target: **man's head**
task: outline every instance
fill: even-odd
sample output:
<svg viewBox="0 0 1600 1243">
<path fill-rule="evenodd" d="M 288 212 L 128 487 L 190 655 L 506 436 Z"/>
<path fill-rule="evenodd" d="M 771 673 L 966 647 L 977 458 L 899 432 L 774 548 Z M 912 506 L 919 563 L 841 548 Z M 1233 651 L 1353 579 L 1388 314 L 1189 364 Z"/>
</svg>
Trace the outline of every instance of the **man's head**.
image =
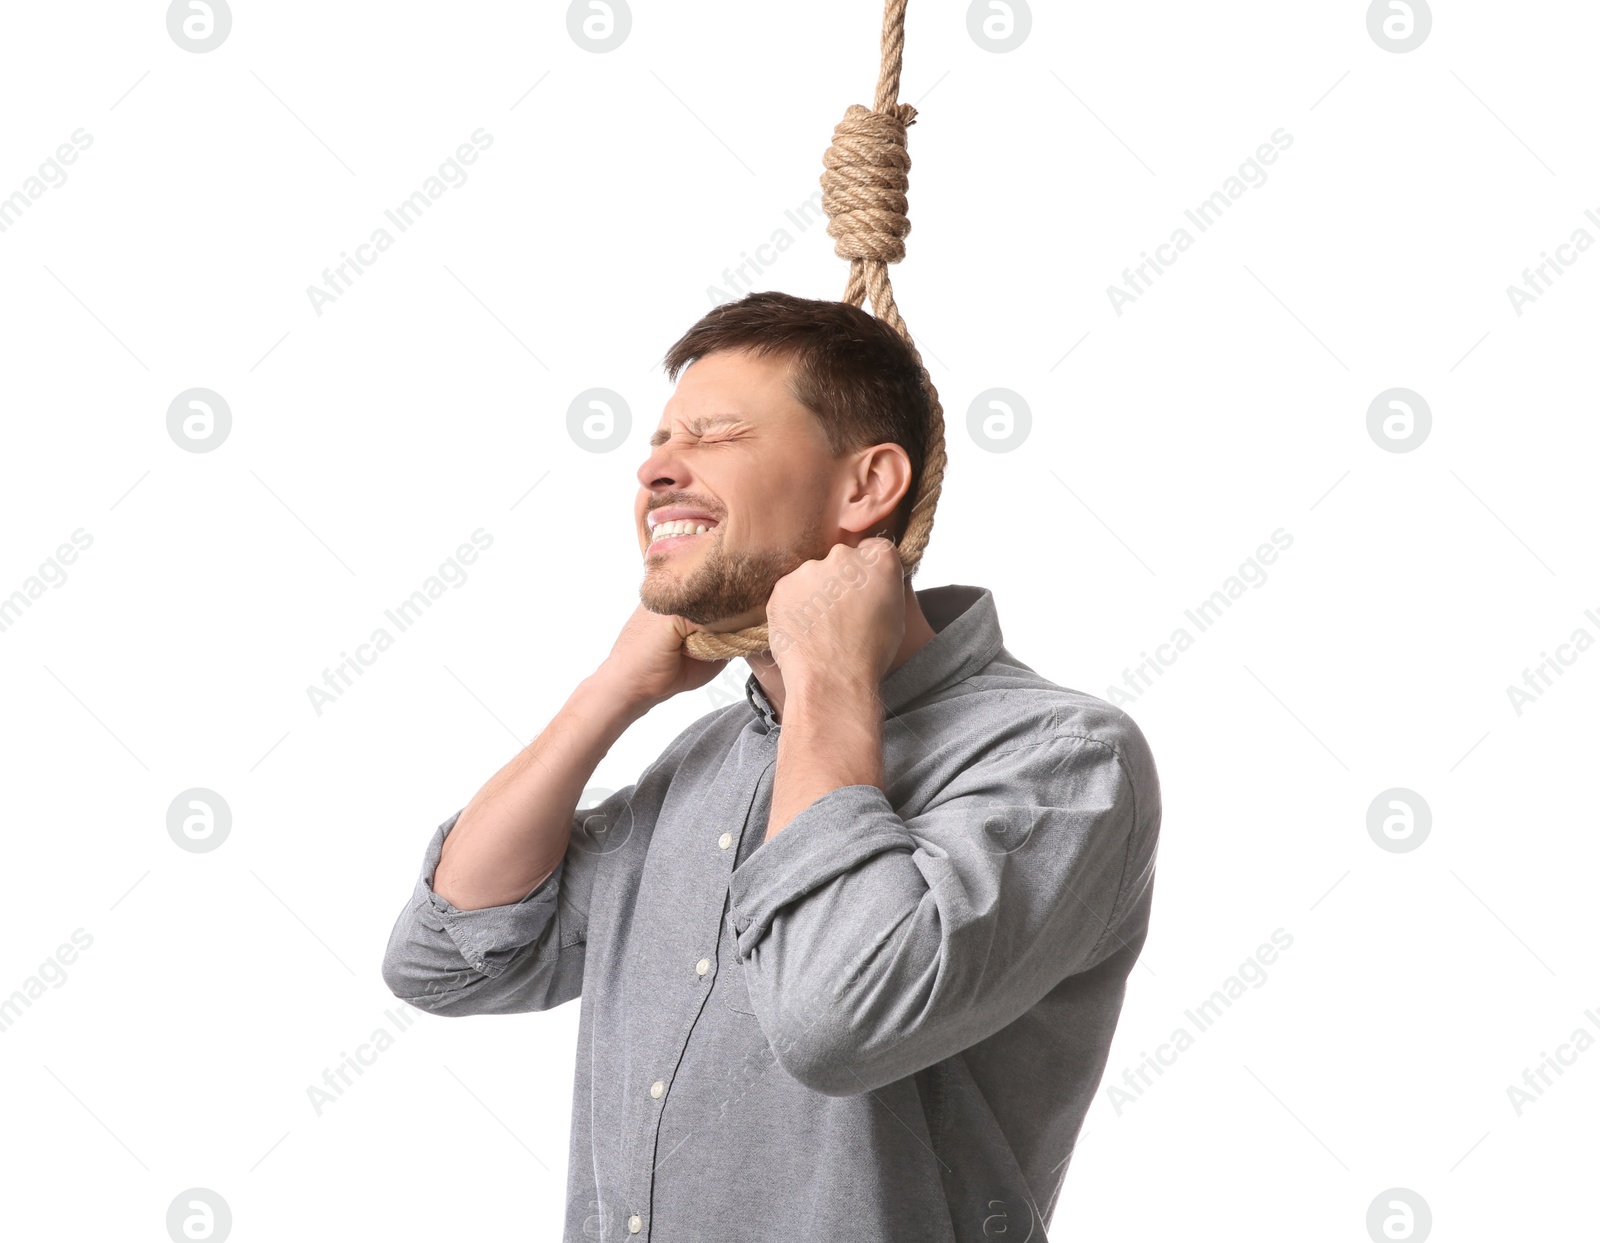
<svg viewBox="0 0 1600 1243">
<path fill-rule="evenodd" d="M 907 344 L 887 325 L 848 303 L 805 299 L 764 291 L 713 309 L 670 348 L 662 364 L 677 385 L 653 437 L 651 454 L 640 468 L 636 518 L 646 568 L 640 594 L 645 608 L 722 630 L 756 622 L 776 581 L 806 561 L 823 557 L 832 546 L 882 534 L 897 540 L 904 534 L 924 466 L 931 414 L 923 370 Z M 673 519 L 694 520 L 707 531 L 650 543 L 654 526 Z"/>
</svg>

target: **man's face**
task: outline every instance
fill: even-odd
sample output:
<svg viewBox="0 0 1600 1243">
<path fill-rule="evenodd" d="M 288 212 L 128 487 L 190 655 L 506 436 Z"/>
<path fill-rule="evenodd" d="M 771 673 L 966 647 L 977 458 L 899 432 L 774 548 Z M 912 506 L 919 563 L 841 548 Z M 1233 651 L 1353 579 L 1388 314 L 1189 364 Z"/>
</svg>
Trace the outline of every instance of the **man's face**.
<svg viewBox="0 0 1600 1243">
<path fill-rule="evenodd" d="M 815 416 L 791 396 L 786 385 L 789 361 L 724 350 L 698 359 L 682 372 L 652 439 L 652 452 L 637 473 L 641 488 L 634 512 L 646 566 L 639 597 L 651 612 L 678 615 L 699 625 L 731 630 L 758 622 L 775 582 L 807 560 L 821 558 L 847 534 L 836 525 L 840 489 L 848 483 Z M 691 519 L 707 531 L 651 539 L 654 526 Z"/>
</svg>

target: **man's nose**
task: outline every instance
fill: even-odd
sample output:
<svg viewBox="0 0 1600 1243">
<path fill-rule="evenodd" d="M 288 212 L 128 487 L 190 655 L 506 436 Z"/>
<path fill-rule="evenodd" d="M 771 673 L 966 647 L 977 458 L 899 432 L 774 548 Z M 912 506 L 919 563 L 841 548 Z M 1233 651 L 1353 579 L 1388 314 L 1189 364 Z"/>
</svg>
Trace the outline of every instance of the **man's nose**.
<svg viewBox="0 0 1600 1243">
<path fill-rule="evenodd" d="M 680 488 L 686 486 L 687 472 L 669 442 L 655 448 L 637 471 L 636 476 L 642 487 L 652 490 L 668 488 Z"/>
</svg>

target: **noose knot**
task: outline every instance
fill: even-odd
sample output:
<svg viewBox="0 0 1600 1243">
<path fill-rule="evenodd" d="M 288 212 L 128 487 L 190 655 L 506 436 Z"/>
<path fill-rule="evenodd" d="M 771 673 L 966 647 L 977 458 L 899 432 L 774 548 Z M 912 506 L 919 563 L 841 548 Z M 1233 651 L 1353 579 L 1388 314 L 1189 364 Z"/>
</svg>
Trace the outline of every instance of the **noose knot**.
<svg viewBox="0 0 1600 1243">
<path fill-rule="evenodd" d="M 823 203 L 837 255 L 850 261 L 850 274 L 842 301 L 858 308 L 870 296 L 873 313 L 904 339 L 920 369 L 920 357 L 895 303 L 886 265 L 903 260 L 910 223 L 907 217 L 910 161 L 905 134 L 917 115 L 913 105 L 897 102 L 903 49 L 906 0 L 885 0 L 880 72 L 873 110 L 853 104 L 834 130 L 832 143 L 824 155 Z M 943 410 L 931 378 L 921 369 L 929 401 L 929 433 L 926 460 L 908 525 L 898 543 L 901 562 L 909 574 L 918 565 L 929 537 L 946 464 Z M 695 659 L 714 662 L 773 650 L 767 622 L 733 632 L 694 631 L 686 636 L 683 648 Z"/>
<path fill-rule="evenodd" d="M 874 111 L 858 104 L 850 106 L 834 130 L 832 143 L 824 155 L 825 171 L 819 180 L 823 188 L 823 207 L 829 217 L 827 231 L 835 240 L 835 253 L 843 259 L 895 263 L 905 256 L 904 240 L 911 227 L 907 216 L 910 158 L 907 148 L 907 127 L 915 121 L 916 109 L 908 103 L 898 103 L 889 112 Z"/>
</svg>

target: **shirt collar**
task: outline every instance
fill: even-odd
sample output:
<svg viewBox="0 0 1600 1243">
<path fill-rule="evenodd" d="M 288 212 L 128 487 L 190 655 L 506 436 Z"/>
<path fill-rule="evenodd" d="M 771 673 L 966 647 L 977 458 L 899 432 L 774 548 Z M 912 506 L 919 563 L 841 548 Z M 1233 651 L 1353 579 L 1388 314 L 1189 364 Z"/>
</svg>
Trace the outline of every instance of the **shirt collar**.
<svg viewBox="0 0 1600 1243">
<path fill-rule="evenodd" d="M 1002 649 L 1003 639 L 991 590 L 977 586 L 954 584 L 915 591 L 917 602 L 936 635 L 880 682 L 879 693 L 887 714 L 896 714 L 919 698 L 956 683 L 987 665 Z M 747 699 L 768 730 L 779 725 L 753 671 L 746 680 Z"/>
</svg>

